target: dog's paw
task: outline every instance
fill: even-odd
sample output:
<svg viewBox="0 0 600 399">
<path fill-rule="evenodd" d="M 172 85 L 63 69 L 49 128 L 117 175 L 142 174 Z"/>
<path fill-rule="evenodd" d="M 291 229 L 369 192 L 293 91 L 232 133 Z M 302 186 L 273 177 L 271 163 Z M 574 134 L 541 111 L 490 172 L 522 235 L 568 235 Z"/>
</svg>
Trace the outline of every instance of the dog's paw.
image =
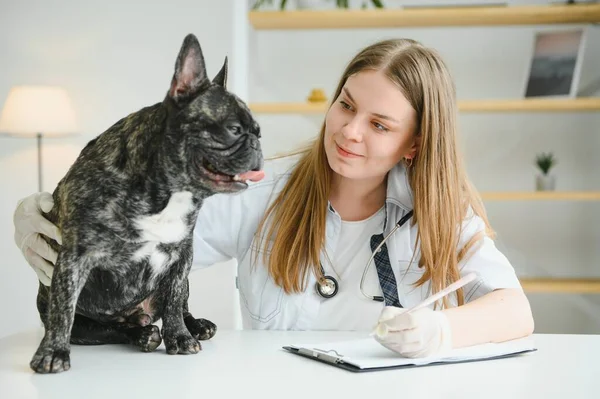
<svg viewBox="0 0 600 399">
<path fill-rule="evenodd" d="M 33 371 L 44 374 L 51 373 L 59 373 L 70 369 L 70 354 L 69 350 L 61 349 L 54 349 L 50 347 L 39 347 L 31 361 L 30 366 Z"/>
<path fill-rule="evenodd" d="M 161 344 L 162 340 L 159 327 L 154 325 L 150 325 L 139 328 L 139 336 L 134 340 L 134 344 L 140 348 L 144 352 L 151 352 L 155 350 Z"/>
<path fill-rule="evenodd" d="M 201 346 L 199 342 L 187 331 L 179 333 L 171 334 L 167 333 L 163 334 L 164 336 L 164 341 L 167 353 L 170 354 L 196 354 L 201 350 Z"/>
<path fill-rule="evenodd" d="M 217 326 L 209 320 L 200 318 L 196 319 L 191 316 L 189 316 L 184 319 L 187 328 L 193 337 L 198 340 L 207 340 L 211 338 L 215 335 L 217 330 Z"/>
</svg>

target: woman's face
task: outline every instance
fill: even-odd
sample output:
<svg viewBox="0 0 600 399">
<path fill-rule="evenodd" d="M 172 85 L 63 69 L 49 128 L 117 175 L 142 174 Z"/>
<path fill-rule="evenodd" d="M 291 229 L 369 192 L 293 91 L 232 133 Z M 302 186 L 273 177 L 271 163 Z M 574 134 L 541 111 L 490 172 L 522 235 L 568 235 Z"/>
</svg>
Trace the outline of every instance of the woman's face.
<svg viewBox="0 0 600 399">
<path fill-rule="evenodd" d="M 348 78 L 339 96 L 329 109 L 326 116 L 325 139 L 325 149 L 330 167 L 339 175 L 349 179 L 370 179 L 382 177 L 404 157 L 414 157 L 416 150 L 415 130 L 416 122 L 416 113 L 397 86 L 388 79 L 382 72 L 367 70 Z"/>
</svg>

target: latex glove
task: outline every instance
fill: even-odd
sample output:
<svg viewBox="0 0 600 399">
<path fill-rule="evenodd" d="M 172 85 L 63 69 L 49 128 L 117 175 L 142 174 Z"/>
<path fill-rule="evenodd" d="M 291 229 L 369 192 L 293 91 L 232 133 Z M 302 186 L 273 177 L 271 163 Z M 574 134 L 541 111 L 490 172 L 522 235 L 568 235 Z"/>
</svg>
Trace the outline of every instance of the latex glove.
<svg viewBox="0 0 600 399">
<path fill-rule="evenodd" d="M 57 258 L 57 254 L 41 236 L 43 234 L 55 240 L 60 244 L 62 243 L 60 232 L 57 226 L 46 219 L 41 212 L 49 212 L 54 205 L 52 195 L 46 192 L 42 192 L 33 194 L 18 201 L 13 217 L 13 221 L 15 229 L 14 236 L 15 242 L 21 251 L 29 265 L 33 268 L 42 284 L 50 286 L 54 265 Z"/>
<path fill-rule="evenodd" d="M 448 351 L 452 348 L 452 340 L 450 323 L 446 315 L 441 311 L 435 311 L 427 307 L 419 309 L 410 313 L 405 312 L 409 309 L 386 306 L 381 313 L 378 324 L 373 335 L 380 344 L 404 357 L 412 358 L 423 357 L 439 354 Z"/>
</svg>

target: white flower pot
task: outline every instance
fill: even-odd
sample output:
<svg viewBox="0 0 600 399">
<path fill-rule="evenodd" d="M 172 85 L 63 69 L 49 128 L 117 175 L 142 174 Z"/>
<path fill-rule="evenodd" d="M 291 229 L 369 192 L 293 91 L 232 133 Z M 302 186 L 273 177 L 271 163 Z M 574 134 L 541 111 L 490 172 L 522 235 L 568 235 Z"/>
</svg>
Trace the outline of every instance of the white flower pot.
<svg viewBox="0 0 600 399">
<path fill-rule="evenodd" d="M 551 175 L 545 175 L 541 174 L 543 175 L 537 175 L 536 178 L 536 190 L 539 191 L 554 191 L 555 189 L 555 185 L 556 181 L 555 176 Z"/>
</svg>

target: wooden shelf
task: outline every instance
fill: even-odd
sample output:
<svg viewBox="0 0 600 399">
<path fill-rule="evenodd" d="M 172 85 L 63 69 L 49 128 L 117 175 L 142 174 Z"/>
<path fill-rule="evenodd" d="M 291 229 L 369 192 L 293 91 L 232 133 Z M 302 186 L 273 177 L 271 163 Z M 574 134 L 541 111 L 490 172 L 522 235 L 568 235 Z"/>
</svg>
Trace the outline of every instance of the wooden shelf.
<svg viewBox="0 0 600 399">
<path fill-rule="evenodd" d="M 249 11 L 249 21 L 255 29 L 269 30 L 314 29 L 380 28 L 407 27 L 462 26 L 497 26 L 520 25 L 563 24 L 588 23 L 600 22 L 600 4 L 590 4 L 560 5 L 521 6 L 488 6 L 391 9 L 375 9 L 363 10 L 355 9 L 319 11 L 315 10 L 285 11 Z"/>
<path fill-rule="evenodd" d="M 564 99 L 528 98 L 520 99 L 478 100 L 466 100 L 458 101 L 458 107 L 461 112 L 559 112 L 600 111 L 600 97 L 582 97 L 584 98 Z M 281 103 L 251 103 L 250 108 L 254 113 L 277 114 L 324 114 L 330 102 L 313 103 L 307 102 L 283 102 Z"/>
<path fill-rule="evenodd" d="M 600 97 L 581 97 L 583 98 L 563 99 L 531 98 L 498 100 L 467 100 L 458 102 L 459 110 L 463 112 L 541 112 L 558 111 L 565 112 L 588 111 L 600 111 Z"/>
<path fill-rule="evenodd" d="M 538 192 L 534 191 L 528 192 L 509 192 L 482 192 L 481 195 L 483 200 L 494 201 L 508 201 L 531 200 L 537 201 L 542 200 L 553 200 L 558 201 L 562 200 L 573 201 L 600 201 L 600 191 L 554 191 Z"/>
<path fill-rule="evenodd" d="M 591 294 L 595 294 L 600 293 L 600 279 L 581 279 L 549 278 L 520 278 L 521 284 L 526 293 L 568 293 Z"/>
</svg>

